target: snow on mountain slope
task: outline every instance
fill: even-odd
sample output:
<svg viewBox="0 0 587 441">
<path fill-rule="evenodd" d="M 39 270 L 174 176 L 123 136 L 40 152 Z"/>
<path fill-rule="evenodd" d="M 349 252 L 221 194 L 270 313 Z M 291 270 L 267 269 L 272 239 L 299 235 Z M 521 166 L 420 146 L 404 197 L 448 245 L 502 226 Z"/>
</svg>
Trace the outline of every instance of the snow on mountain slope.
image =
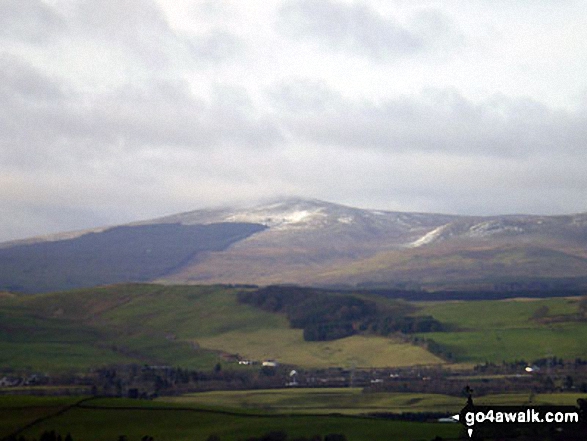
<svg viewBox="0 0 587 441">
<path fill-rule="evenodd" d="M 254 233 L 230 242 L 226 249 L 196 253 L 157 280 L 172 283 L 249 283 L 262 284 L 275 283 L 325 284 L 409 281 L 437 283 L 449 276 L 455 280 L 470 277 L 488 278 L 519 274 L 525 277 L 554 277 L 558 274 L 562 277 L 587 277 L 587 214 L 560 216 L 541 216 L 519 215 L 477 217 L 361 209 L 310 199 L 292 198 L 253 206 L 198 210 L 130 224 L 127 226 L 143 226 L 163 224 L 206 225 L 223 223 L 260 224 L 267 228 L 255 228 Z M 35 238 L 20 243 L 30 244 L 73 239 L 89 233 L 107 234 L 109 227 Z M 7 249 L 17 244 L 0 244 L 0 249 Z"/>
<path fill-rule="evenodd" d="M 267 226 L 271 232 L 284 232 L 296 231 L 300 233 L 321 230 L 325 232 L 330 229 L 335 232 L 341 229 L 361 235 L 383 235 L 396 238 L 396 245 L 401 247 L 432 229 L 458 218 L 458 216 L 417 213 L 410 213 L 360 209 L 313 199 L 290 198 L 251 207 L 235 208 L 202 209 L 149 220 L 133 222 L 127 225 L 131 226 L 167 223 L 178 223 L 184 225 L 209 224 L 226 222 L 253 223 Z M 40 236 L 24 240 L 0 244 L 0 248 L 13 245 L 73 239 L 89 233 L 101 233 L 112 227 L 100 227 L 91 229 Z"/>
<path fill-rule="evenodd" d="M 298 230 L 302 229 L 312 230 L 347 227 L 357 231 L 361 230 L 374 232 L 381 231 L 393 232 L 396 237 L 399 233 L 403 235 L 416 236 L 440 225 L 458 218 L 458 216 L 416 213 L 409 213 L 361 209 L 310 199 L 291 198 L 285 200 L 238 209 L 198 210 L 158 219 L 157 222 L 178 222 L 183 224 L 229 222 L 248 222 L 266 225 L 272 230 L 286 231 L 291 229 Z"/>
<path fill-rule="evenodd" d="M 257 207 L 251 210 L 238 212 L 226 216 L 222 221 L 229 222 L 243 222 L 258 223 L 272 228 L 281 230 L 292 228 L 317 228 L 326 226 L 328 216 L 325 207 L 318 204 L 304 203 L 299 202 L 297 203 L 276 203 L 269 205 Z"/>
<path fill-rule="evenodd" d="M 407 245 L 409 247 L 419 247 L 424 245 L 429 244 L 435 241 L 442 236 L 443 231 L 447 228 L 447 225 L 443 225 L 430 231 L 425 234 L 421 237 Z"/>
</svg>

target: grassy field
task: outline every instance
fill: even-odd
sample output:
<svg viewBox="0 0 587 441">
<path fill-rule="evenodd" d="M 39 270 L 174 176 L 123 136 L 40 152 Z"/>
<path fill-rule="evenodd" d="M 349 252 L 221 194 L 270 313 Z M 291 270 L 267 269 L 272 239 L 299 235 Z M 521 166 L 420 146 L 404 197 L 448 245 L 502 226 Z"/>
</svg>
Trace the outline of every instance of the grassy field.
<svg viewBox="0 0 587 441">
<path fill-rule="evenodd" d="M 357 335 L 333 341 L 317 342 L 308 342 L 303 340 L 302 329 L 271 329 L 266 329 L 250 332 L 231 332 L 212 337 L 198 339 L 198 343 L 205 348 L 220 348 L 228 352 L 237 353 L 256 360 L 275 359 L 283 363 L 306 367 L 318 367 L 322 368 L 334 366 L 381 367 L 438 364 L 444 361 L 420 347 L 407 344 L 395 338 Z"/>
<path fill-rule="evenodd" d="M 232 407 L 278 413 L 313 414 L 329 414 L 336 413 L 354 415 L 378 412 L 449 412 L 461 410 L 465 402 L 465 398 L 436 394 L 394 393 L 363 393 L 361 388 L 333 388 L 323 389 L 319 388 L 301 389 L 284 389 L 237 391 L 216 391 L 190 394 L 178 397 L 164 397 L 158 401 L 188 405 L 208 406 L 223 409 Z"/>
<path fill-rule="evenodd" d="M 579 312 L 577 299 L 556 298 L 534 300 L 528 299 L 489 301 L 451 302 L 427 302 L 417 303 L 423 308 L 418 312 L 430 315 L 453 328 L 452 332 L 420 334 L 421 337 L 432 339 L 449 349 L 459 362 L 498 362 L 524 359 L 530 361 L 555 355 L 563 358 L 572 359 L 576 357 L 587 358 L 587 346 L 583 343 L 587 337 L 587 321 L 578 321 L 572 316 Z M 539 320 L 534 318 L 535 313 L 548 307 L 546 314 Z"/>
<path fill-rule="evenodd" d="M 0 439 L 38 419 L 52 415 L 80 400 L 80 397 L 41 397 L 19 396 L 0 396 Z"/>
<path fill-rule="evenodd" d="M 211 368 L 219 361 L 218 352 L 227 352 L 258 360 L 268 358 L 307 367 L 348 366 L 394 366 L 443 362 L 422 348 L 395 339 L 357 336 L 331 342 L 307 342 L 303 340 L 302 331 L 290 329 L 286 317 L 270 313 L 237 302 L 235 289 L 213 286 L 119 285 L 99 288 L 30 296 L 5 296 L 0 299 L 0 367 L 37 370 L 50 368 L 54 370 L 83 369 L 115 363 L 166 364 L 191 368 Z"/>
<path fill-rule="evenodd" d="M 545 306 L 549 309 L 547 316 L 578 313 L 578 298 L 549 298 L 547 299 L 517 299 L 482 301 L 472 301 L 418 302 L 417 305 L 421 308 L 419 313 L 431 315 L 444 323 L 455 326 L 464 330 L 471 329 L 477 330 L 484 329 L 541 327 L 540 323 L 531 320 L 534 313 Z"/>
<path fill-rule="evenodd" d="M 249 316 L 245 308 L 239 317 L 234 291 L 214 287 L 166 287 L 154 285 L 119 285 L 115 286 L 42 295 L 5 297 L 0 299 L 0 367 L 10 367 L 15 369 L 50 370 L 86 369 L 97 366 L 119 363 L 133 363 L 170 364 L 193 368 L 211 368 L 219 359 L 216 353 L 196 348 L 180 337 L 218 333 L 223 321 L 217 317 L 222 316 L 235 326 L 251 324 L 272 326 L 276 318 L 269 314 L 250 309 Z"/>
<path fill-rule="evenodd" d="M 336 413 L 354 415 L 381 412 L 403 413 L 436 412 L 450 413 L 460 411 L 466 403 L 466 398 L 437 394 L 413 393 L 363 393 L 360 388 L 301 389 L 252 390 L 248 391 L 215 391 L 190 394 L 177 397 L 163 397 L 158 401 L 188 406 L 193 405 L 221 409 L 227 409 L 233 407 L 268 412 L 292 414 L 329 414 Z M 528 403 L 529 394 L 513 394 L 491 395 L 476 398 L 475 403 L 479 405 L 523 405 Z M 531 401 L 537 405 L 576 405 L 577 398 L 584 398 L 585 394 L 560 393 L 556 394 L 535 394 Z"/>
<path fill-rule="evenodd" d="M 237 303 L 236 289 L 218 286 L 168 286 L 149 284 L 111 286 L 58 293 L 35 295 L 0 295 L 0 368 L 26 369 L 45 372 L 50 371 L 83 370 L 110 364 L 162 364 L 194 369 L 211 369 L 220 359 L 220 353 L 225 352 L 256 360 L 269 358 L 302 367 L 391 367 L 442 363 L 440 359 L 423 348 L 393 337 L 389 338 L 357 335 L 333 341 L 321 342 L 304 342 L 301 330 L 290 329 L 286 317 Z M 454 302 L 418 302 L 418 315 L 430 315 L 449 326 L 450 331 L 419 335 L 425 338 L 431 338 L 452 352 L 456 362 L 463 363 L 525 359 L 529 361 L 551 355 L 568 359 L 587 358 L 587 321 L 577 321 L 578 300 L 557 298 L 557 299 Z M 544 307 L 548 308 L 539 321 L 533 318 Z M 382 298 L 377 298 L 377 302 L 387 302 Z"/>
<path fill-rule="evenodd" d="M 147 434 L 158 441 L 205 440 L 214 433 L 223 441 L 238 441 L 250 436 L 259 436 L 270 431 L 286 431 L 291 437 L 333 433 L 344 433 L 350 441 L 377 441 L 381 440 L 428 441 L 436 437 L 466 439 L 459 424 L 420 423 L 364 418 L 356 414 L 368 412 L 457 412 L 464 406 L 465 398 L 428 394 L 391 394 L 379 393 L 363 394 L 357 389 L 292 389 L 286 390 L 264 390 L 244 392 L 209 392 L 151 401 L 108 398 L 94 399 L 80 403 L 81 397 L 20 397 L 0 396 L 0 439 L 28 425 L 21 433 L 28 438 L 38 438 L 44 430 L 55 430 L 62 434 L 70 433 L 76 441 L 103 441 L 117 439 L 121 435 L 126 435 L 129 441 L 137 441 Z M 476 404 L 517 405 L 528 403 L 526 394 L 511 394 L 480 397 L 475 400 Z M 541 394 L 534 396 L 534 404 L 573 405 L 580 394 Z"/>
<path fill-rule="evenodd" d="M 44 430 L 55 430 L 61 434 L 70 433 L 75 440 L 92 441 L 112 440 L 126 434 L 129 441 L 137 441 L 146 435 L 153 436 L 156 441 L 175 440 L 205 441 L 210 434 L 216 434 L 223 441 L 235 441 L 251 436 L 259 436 L 271 431 L 285 431 L 292 437 L 300 436 L 325 435 L 329 433 L 344 433 L 350 441 L 429 440 L 437 436 L 452 438 L 459 436 L 462 430 L 460 424 L 418 423 L 367 419 L 347 416 L 311 415 L 275 415 L 264 412 L 250 413 L 213 411 L 205 408 L 179 406 L 175 404 L 113 399 L 103 399 L 82 404 L 32 426 L 21 433 L 28 438 L 39 437 Z M 54 414 L 64 403 L 59 404 L 40 397 L 27 398 L 27 402 L 15 407 L 4 397 L 0 397 L 0 436 L 5 436 L 40 416 Z"/>
</svg>

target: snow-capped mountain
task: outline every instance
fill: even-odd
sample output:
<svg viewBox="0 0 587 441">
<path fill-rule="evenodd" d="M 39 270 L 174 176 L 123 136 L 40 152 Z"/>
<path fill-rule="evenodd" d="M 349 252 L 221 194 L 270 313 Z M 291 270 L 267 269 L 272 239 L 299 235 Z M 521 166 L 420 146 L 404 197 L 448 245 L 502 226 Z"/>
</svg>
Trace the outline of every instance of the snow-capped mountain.
<svg viewBox="0 0 587 441">
<path fill-rule="evenodd" d="M 59 280 L 74 280 L 65 287 L 84 286 L 84 274 L 103 274 L 101 280 L 108 283 L 131 280 L 173 283 L 294 283 L 315 285 L 356 284 L 390 286 L 449 287 L 472 286 L 485 288 L 510 283 L 547 283 L 564 281 L 587 286 L 587 214 L 560 216 L 532 216 L 528 215 L 477 217 L 360 209 L 311 199 L 292 198 L 249 207 L 198 210 L 113 228 L 105 228 L 32 239 L 21 243 L 4 244 L 0 251 L 0 288 L 29 291 L 59 289 L 63 285 Z M 54 282 L 27 289 L 18 284 L 25 278 L 13 263 L 18 261 L 40 282 L 49 269 Z M 127 271 L 116 271 L 108 264 L 114 261 L 129 263 Z M 109 278 L 108 271 L 118 274 Z"/>
<path fill-rule="evenodd" d="M 284 230 L 291 229 L 321 229 L 333 227 L 338 224 L 349 225 L 363 225 L 368 224 L 376 228 L 382 228 L 391 227 L 405 229 L 428 227 L 432 217 L 445 221 L 458 218 L 455 216 L 395 212 L 376 210 L 360 209 L 313 199 L 288 198 L 284 200 L 276 201 L 251 207 L 235 209 L 231 208 L 212 210 L 198 210 L 158 219 L 159 222 L 178 222 L 184 224 L 195 224 L 225 222 L 245 222 L 262 224 L 274 229 Z M 433 220 L 433 224 L 439 220 Z"/>
</svg>

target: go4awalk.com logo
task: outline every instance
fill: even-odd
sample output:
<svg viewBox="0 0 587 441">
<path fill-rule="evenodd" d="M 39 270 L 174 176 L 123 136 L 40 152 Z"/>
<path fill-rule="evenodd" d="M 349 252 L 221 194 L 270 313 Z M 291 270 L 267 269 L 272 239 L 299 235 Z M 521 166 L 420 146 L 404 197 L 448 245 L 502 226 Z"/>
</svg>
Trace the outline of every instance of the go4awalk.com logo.
<svg viewBox="0 0 587 441">
<path fill-rule="evenodd" d="M 451 417 L 464 425 L 470 438 L 482 438 L 490 436 L 500 436 L 518 434 L 551 434 L 556 438 L 568 440 L 583 439 L 587 436 L 587 400 L 583 399 L 577 400 L 578 406 L 478 406 L 473 403 L 472 390 L 468 387 L 464 390 L 468 393 L 467 404 L 459 413 Z"/>
</svg>

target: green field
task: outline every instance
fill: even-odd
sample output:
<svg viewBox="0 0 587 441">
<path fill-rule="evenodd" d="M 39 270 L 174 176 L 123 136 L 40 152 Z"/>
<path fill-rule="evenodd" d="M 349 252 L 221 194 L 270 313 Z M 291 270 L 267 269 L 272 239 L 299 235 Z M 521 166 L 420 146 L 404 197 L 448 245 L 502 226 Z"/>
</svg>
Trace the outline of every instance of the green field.
<svg viewBox="0 0 587 441">
<path fill-rule="evenodd" d="M 55 414 L 61 410 L 79 401 L 81 397 L 41 397 L 19 396 L 0 396 L 0 438 L 8 435 L 36 420 L 42 418 Z"/>
<path fill-rule="evenodd" d="M 235 441 L 251 436 L 259 436 L 271 431 L 286 431 L 291 438 L 300 436 L 325 435 L 329 433 L 344 433 L 349 441 L 430 440 L 436 436 L 451 438 L 457 437 L 462 431 L 461 426 L 456 424 L 428 423 L 418 423 L 368 419 L 349 416 L 315 415 L 275 415 L 263 412 L 253 414 L 236 410 L 231 412 L 214 411 L 206 408 L 180 406 L 175 404 L 116 399 L 102 399 L 84 403 L 61 414 L 47 419 L 21 432 L 26 438 L 39 437 L 44 430 L 55 430 L 60 434 L 70 433 L 75 440 L 91 441 L 114 440 L 125 434 L 129 441 L 137 441 L 147 434 L 157 441 L 174 440 L 204 441 L 212 434 L 218 435 L 222 441 Z M 0 437 L 14 433 L 19 428 L 41 416 L 52 415 L 66 403 L 56 403 L 46 398 L 30 397 L 16 406 L 8 397 L 0 397 Z"/>
<path fill-rule="evenodd" d="M 161 402 L 180 404 L 184 406 L 205 406 L 218 409 L 228 409 L 232 407 L 251 410 L 287 414 L 342 414 L 353 415 L 383 412 L 402 413 L 440 412 L 445 413 L 459 412 L 466 403 L 466 398 L 437 394 L 415 393 L 367 393 L 358 388 L 301 389 L 284 389 L 237 391 L 217 391 L 188 394 L 178 397 L 164 397 L 157 400 Z M 586 394 L 568 393 L 559 393 L 555 394 L 537 394 L 532 397 L 532 403 L 536 405 L 576 405 L 577 398 L 584 398 Z M 528 403 L 529 395 L 521 393 L 513 394 L 489 395 L 476 398 L 475 403 L 481 405 L 523 405 Z"/>
<path fill-rule="evenodd" d="M 438 394 L 394 393 L 364 393 L 361 388 L 315 388 L 307 389 L 284 389 L 233 391 L 217 391 L 189 394 L 178 397 L 162 397 L 158 401 L 188 405 L 208 406 L 221 409 L 233 407 L 244 409 L 291 414 L 329 414 L 336 413 L 352 415 L 382 412 L 392 412 L 396 413 L 409 412 L 457 412 L 464 406 L 465 399 L 461 397 L 454 397 Z"/>
<path fill-rule="evenodd" d="M 555 298 L 536 300 L 526 299 L 491 301 L 449 302 L 422 302 L 420 313 L 428 314 L 453 328 L 452 332 L 443 332 L 420 334 L 420 337 L 432 339 L 450 350 L 455 357 L 456 361 L 477 363 L 522 360 L 530 361 L 551 356 L 572 359 L 578 357 L 587 358 L 587 347 L 584 343 L 587 337 L 587 321 L 576 319 L 579 312 L 578 299 Z M 532 317 L 543 307 L 548 307 L 547 313 L 539 320 Z"/>
<path fill-rule="evenodd" d="M 394 366 L 426 365 L 443 363 L 443 360 L 431 354 L 423 348 L 407 344 L 396 338 L 357 335 L 333 341 L 308 342 L 303 339 L 303 330 L 282 328 L 273 330 L 265 329 L 249 332 L 231 332 L 212 337 L 198 339 L 199 344 L 205 348 L 219 348 L 231 353 L 238 353 L 246 357 L 257 360 L 272 359 L 278 360 L 283 363 L 306 367 L 316 367 L 323 368 L 335 366 L 379 367 Z"/>
<path fill-rule="evenodd" d="M 304 341 L 301 329 L 290 329 L 285 315 L 264 311 L 236 301 L 237 289 L 219 286 L 168 286 L 148 284 L 110 286 L 58 293 L 31 295 L 1 295 L 0 300 L 0 368 L 46 372 L 89 369 L 99 366 L 118 364 L 162 364 L 194 369 L 210 369 L 219 361 L 223 352 L 255 360 L 271 359 L 302 367 L 389 367 L 436 364 L 445 362 L 426 350 L 424 346 L 411 344 L 405 338 L 358 335 L 332 341 Z M 552 355 L 566 359 L 587 358 L 587 321 L 581 319 L 577 299 L 556 299 L 458 302 L 415 302 L 417 315 L 430 315 L 449 327 L 447 332 L 419 334 L 421 338 L 432 339 L 453 355 L 452 362 L 469 363 L 512 361 L 523 359 L 530 361 Z M 386 303 L 382 297 L 371 297 L 378 302 Z"/>
<path fill-rule="evenodd" d="M 228 293 L 223 289 L 162 287 L 153 285 L 121 285 L 116 286 L 43 295 L 8 297 L 0 298 L 0 367 L 46 371 L 71 370 L 86 370 L 93 367 L 114 364 L 143 363 L 183 365 L 192 368 L 208 368 L 219 360 L 216 353 L 195 348 L 177 336 L 190 321 L 202 327 L 202 321 L 196 319 L 199 312 L 213 308 L 199 308 L 198 300 L 210 298 L 216 302 L 223 301 Z"/>
<path fill-rule="evenodd" d="M 460 425 L 443 423 L 421 423 L 365 418 L 356 414 L 372 412 L 457 412 L 464 406 L 465 398 L 431 394 L 406 394 L 362 393 L 357 389 L 292 389 L 286 390 L 272 390 L 216 392 L 193 394 L 187 396 L 149 401 L 109 398 L 100 398 L 82 402 L 82 397 L 29 397 L 0 396 L 0 439 L 16 432 L 28 438 L 38 438 L 43 431 L 54 430 L 62 434 L 70 433 L 75 440 L 89 441 L 114 440 L 125 434 L 129 441 L 137 441 L 147 434 L 157 441 L 205 440 L 214 433 L 224 441 L 238 441 L 250 436 L 259 436 L 271 431 L 286 431 L 291 438 L 302 436 L 323 435 L 330 433 L 344 433 L 349 441 L 431 440 L 435 437 L 466 439 Z M 524 394 L 483 396 L 475 400 L 476 404 L 509 405 L 526 404 L 528 396 Z M 580 394 L 539 394 L 534 397 L 533 404 L 573 405 Z"/>
<path fill-rule="evenodd" d="M 393 338 L 355 336 L 331 342 L 307 342 L 303 340 L 302 331 L 289 328 L 288 321 L 284 316 L 263 311 L 237 302 L 235 289 L 212 286 L 116 285 L 99 288 L 29 296 L 5 296 L 0 299 L 0 366 L 18 369 L 46 370 L 50 366 L 52 370 L 87 369 L 97 366 L 117 363 L 166 364 L 196 369 L 213 367 L 219 360 L 218 353 L 226 352 L 258 360 L 270 358 L 300 366 L 315 367 L 340 366 L 397 366 L 443 362 L 422 348 Z"/>
</svg>

